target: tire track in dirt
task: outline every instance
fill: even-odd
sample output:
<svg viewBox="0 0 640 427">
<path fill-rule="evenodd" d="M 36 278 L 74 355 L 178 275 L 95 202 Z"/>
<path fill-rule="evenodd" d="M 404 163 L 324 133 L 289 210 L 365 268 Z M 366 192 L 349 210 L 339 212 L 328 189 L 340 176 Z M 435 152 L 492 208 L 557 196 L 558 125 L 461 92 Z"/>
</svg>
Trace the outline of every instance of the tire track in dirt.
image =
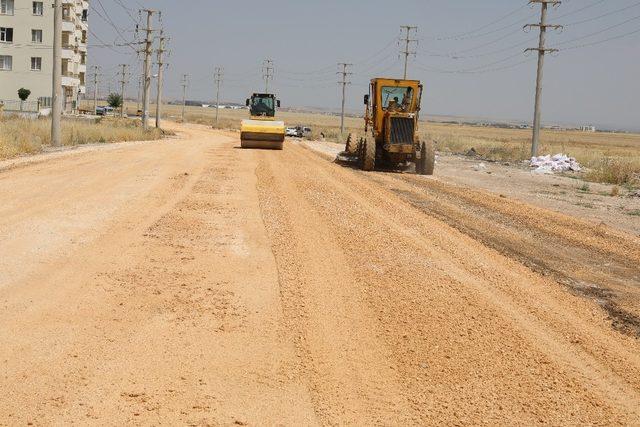
<svg viewBox="0 0 640 427">
<path fill-rule="evenodd" d="M 388 188 L 376 184 L 372 176 L 318 161 L 318 155 L 291 145 L 284 156 L 286 163 L 275 169 L 284 176 L 280 179 L 296 184 L 296 193 L 313 207 L 314 215 L 330 226 L 339 245 L 333 251 L 347 252 L 350 268 L 359 273 L 352 285 L 366 293 L 368 304 L 379 314 L 377 326 L 382 327 L 385 346 L 393 352 L 414 412 L 426 423 L 435 413 L 438 422 L 515 422 L 525 424 L 541 422 L 562 423 L 637 422 L 639 368 L 637 341 L 618 334 L 608 327 L 604 313 L 587 301 L 567 294 L 561 287 L 461 234 L 404 202 Z M 314 228 L 318 222 L 309 218 L 307 227 Z"/>
<path fill-rule="evenodd" d="M 372 179 L 393 190 L 400 198 L 429 215 L 437 217 L 453 227 L 544 275 L 549 275 L 578 294 L 594 299 L 606 310 L 610 317 L 614 328 L 640 337 L 640 241 L 635 237 L 617 232 L 609 228 L 563 216 L 559 214 L 488 194 L 481 194 L 432 180 L 426 180 L 411 176 L 392 174 L 381 174 Z"/>
<path fill-rule="evenodd" d="M 264 422 L 271 424 L 318 425 L 304 379 L 294 375 L 295 351 L 290 334 L 283 334 L 281 309 L 277 287 L 277 272 L 260 216 L 252 156 L 242 160 L 239 151 L 232 148 L 234 141 L 204 130 L 190 132 L 186 147 L 173 147 L 171 151 L 189 150 L 188 161 L 171 159 L 165 151 L 156 154 L 155 162 L 172 173 L 143 198 L 130 201 L 95 240 L 70 257 L 44 265 L 37 273 L 0 291 L 3 310 L 0 314 L 0 365 L 4 375 L 0 376 L 0 424 L 63 425 L 77 423 L 88 425 L 243 425 Z M 130 184 L 141 171 L 136 169 L 137 156 L 148 156 L 146 150 L 132 150 L 119 159 L 130 167 L 123 180 Z M 68 167 L 67 159 L 58 168 Z"/>
<path fill-rule="evenodd" d="M 293 333 L 299 360 L 299 374 L 307 379 L 317 415 L 324 425 L 348 425 L 401 424 L 414 423 L 418 420 L 411 410 L 390 360 L 390 352 L 378 343 L 378 336 L 383 331 L 374 327 L 374 315 L 363 304 L 364 295 L 350 286 L 357 272 L 351 271 L 346 259 L 349 255 L 340 250 L 326 225 L 315 213 L 313 207 L 302 197 L 288 176 L 275 172 L 282 169 L 284 153 L 279 152 L 262 152 L 257 174 L 263 219 L 272 239 L 272 248 L 278 264 L 281 298 L 284 304 L 285 326 Z"/>
</svg>

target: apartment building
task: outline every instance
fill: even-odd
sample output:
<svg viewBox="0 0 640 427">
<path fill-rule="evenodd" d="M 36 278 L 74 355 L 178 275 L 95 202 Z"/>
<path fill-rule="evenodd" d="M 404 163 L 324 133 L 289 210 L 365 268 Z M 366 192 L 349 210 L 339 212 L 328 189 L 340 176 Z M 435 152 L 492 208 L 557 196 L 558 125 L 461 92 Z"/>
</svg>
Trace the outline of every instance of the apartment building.
<svg viewBox="0 0 640 427">
<path fill-rule="evenodd" d="M 34 1 L 30 0 L 0 0 L 0 100 L 6 104 L 8 109 L 10 105 L 18 101 L 18 90 L 24 87 L 32 92 L 28 100 L 32 102 L 39 101 L 42 107 L 50 106 L 52 90 L 53 36 L 53 9 L 51 0 Z M 85 91 L 88 22 L 87 17 L 89 4 L 87 0 L 63 0 L 62 55 L 62 76 L 64 111 L 71 112 L 76 109 L 79 99 Z"/>
</svg>

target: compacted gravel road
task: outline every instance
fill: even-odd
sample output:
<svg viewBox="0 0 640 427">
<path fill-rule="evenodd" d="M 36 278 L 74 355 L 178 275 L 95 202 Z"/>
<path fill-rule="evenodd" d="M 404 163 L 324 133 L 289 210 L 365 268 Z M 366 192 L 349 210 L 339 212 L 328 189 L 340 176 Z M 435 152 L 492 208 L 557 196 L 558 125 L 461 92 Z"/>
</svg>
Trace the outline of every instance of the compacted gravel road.
<svg viewBox="0 0 640 427">
<path fill-rule="evenodd" d="M 180 137 L 156 142 L 116 144 L 60 155 L 0 172 L 0 425 L 50 424 L 331 425 L 640 424 L 640 242 L 635 236 L 478 190 L 448 184 L 437 179 L 384 171 L 363 173 L 298 143 L 287 143 L 284 151 L 240 150 L 237 135 L 200 127 L 174 125 Z"/>
</svg>

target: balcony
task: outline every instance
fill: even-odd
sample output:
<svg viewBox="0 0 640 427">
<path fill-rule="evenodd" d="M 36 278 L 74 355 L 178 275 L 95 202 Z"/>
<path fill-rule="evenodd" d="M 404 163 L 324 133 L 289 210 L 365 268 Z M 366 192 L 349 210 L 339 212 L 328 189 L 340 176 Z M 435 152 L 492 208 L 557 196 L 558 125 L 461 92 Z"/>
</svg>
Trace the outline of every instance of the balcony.
<svg viewBox="0 0 640 427">
<path fill-rule="evenodd" d="M 74 60 L 76 54 L 75 51 L 75 47 L 70 45 L 63 45 L 62 50 L 62 59 L 73 60 Z"/>
<path fill-rule="evenodd" d="M 63 71 L 62 80 L 62 86 L 71 87 L 79 86 L 80 82 L 79 75 L 68 72 L 64 73 Z"/>
<path fill-rule="evenodd" d="M 74 33 L 76 30 L 76 26 L 73 20 L 63 20 L 62 25 L 62 30 L 63 32 L 67 32 Z"/>
</svg>

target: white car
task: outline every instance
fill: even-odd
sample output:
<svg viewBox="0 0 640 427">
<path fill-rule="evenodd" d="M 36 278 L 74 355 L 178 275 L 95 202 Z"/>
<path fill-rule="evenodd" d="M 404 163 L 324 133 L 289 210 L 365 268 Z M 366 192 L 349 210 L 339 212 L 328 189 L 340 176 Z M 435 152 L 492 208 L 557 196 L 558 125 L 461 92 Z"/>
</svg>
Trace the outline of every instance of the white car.
<svg viewBox="0 0 640 427">
<path fill-rule="evenodd" d="M 291 137 L 296 137 L 298 136 L 298 132 L 296 128 L 288 127 L 285 132 L 286 136 Z"/>
</svg>

